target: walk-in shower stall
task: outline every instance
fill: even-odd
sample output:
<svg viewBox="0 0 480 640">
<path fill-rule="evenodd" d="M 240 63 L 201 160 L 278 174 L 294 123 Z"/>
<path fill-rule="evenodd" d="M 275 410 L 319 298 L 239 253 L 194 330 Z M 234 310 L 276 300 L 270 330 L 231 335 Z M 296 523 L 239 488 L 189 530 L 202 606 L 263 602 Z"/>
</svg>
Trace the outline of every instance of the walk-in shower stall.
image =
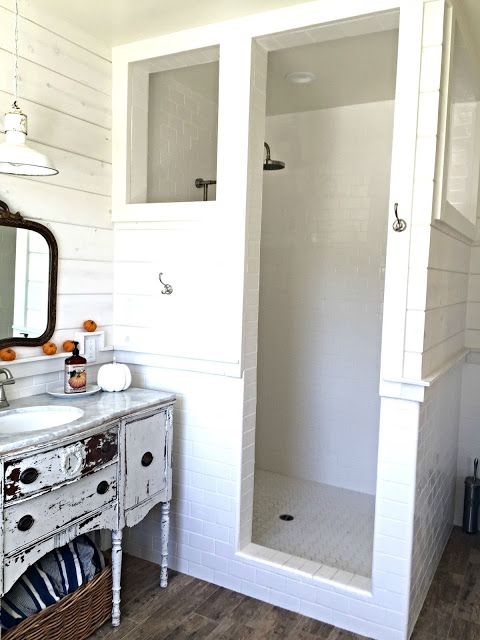
<svg viewBox="0 0 480 640">
<path fill-rule="evenodd" d="M 398 32 L 394 24 L 377 21 L 363 34 L 355 23 L 346 23 L 328 38 L 325 31 L 309 31 L 310 44 L 295 46 L 282 34 L 275 35 L 277 47 L 269 52 L 266 68 L 266 109 L 265 136 L 267 152 L 281 161 L 277 172 L 263 172 L 263 199 L 261 221 L 254 494 L 252 542 L 273 550 L 322 565 L 364 576 L 371 576 L 380 406 L 379 388 L 382 323 Z"/>
</svg>

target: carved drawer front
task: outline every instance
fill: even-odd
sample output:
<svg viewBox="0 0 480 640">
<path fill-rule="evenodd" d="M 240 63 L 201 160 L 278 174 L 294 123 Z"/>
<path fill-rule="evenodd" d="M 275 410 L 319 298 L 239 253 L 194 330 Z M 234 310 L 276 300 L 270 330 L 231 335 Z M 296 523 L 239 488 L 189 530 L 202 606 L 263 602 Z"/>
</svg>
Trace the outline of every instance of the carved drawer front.
<svg viewBox="0 0 480 640">
<path fill-rule="evenodd" d="M 6 507 L 4 511 L 4 552 L 7 554 L 72 524 L 79 519 L 102 508 L 117 497 L 117 464 L 113 464 L 73 483 L 64 486 L 58 489 Z"/>
<path fill-rule="evenodd" d="M 125 509 L 129 509 L 143 502 L 164 489 L 166 485 L 168 472 L 166 457 L 166 410 L 158 413 L 127 422 L 126 427 L 126 475 L 125 498 Z"/>
<path fill-rule="evenodd" d="M 16 460 L 6 462 L 5 469 L 4 493 L 6 503 L 48 489 L 64 482 L 81 476 L 117 458 L 118 452 L 118 428 L 113 428 L 106 432 L 92 436 L 76 443 Z"/>
</svg>

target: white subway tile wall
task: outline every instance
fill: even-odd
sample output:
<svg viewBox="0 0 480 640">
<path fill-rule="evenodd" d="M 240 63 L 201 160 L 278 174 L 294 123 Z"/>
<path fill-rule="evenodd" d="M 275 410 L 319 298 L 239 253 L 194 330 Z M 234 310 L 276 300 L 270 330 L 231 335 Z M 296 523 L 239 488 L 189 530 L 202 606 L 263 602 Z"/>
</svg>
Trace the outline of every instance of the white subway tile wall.
<svg viewBox="0 0 480 640">
<path fill-rule="evenodd" d="M 261 546 L 245 546 L 244 553 L 236 553 L 242 466 L 241 462 L 243 383 L 241 379 L 134 364 L 140 357 L 128 352 L 117 352 L 117 359 L 129 363 L 133 373 L 133 382 L 136 386 L 170 390 L 177 393 L 178 400 L 174 414 L 174 492 L 170 549 L 170 564 L 172 568 L 264 600 L 382 640 L 403 640 L 407 617 L 409 546 L 402 543 L 407 539 L 413 506 L 410 499 L 415 483 L 416 422 L 418 418 L 418 403 L 388 399 L 382 400 L 383 428 L 380 432 L 380 453 L 382 462 L 377 483 L 377 495 L 383 501 L 376 506 L 380 517 L 375 522 L 379 533 L 374 564 L 374 596 L 370 591 L 371 583 L 362 576 L 313 563 L 304 563 L 305 571 L 297 570 L 294 556 L 279 552 L 265 554 Z M 159 511 L 155 509 L 142 523 L 125 532 L 125 549 L 130 553 L 158 562 L 160 556 Z M 383 506 L 392 509 L 392 501 L 398 505 L 398 512 L 393 520 L 389 511 L 382 517 Z"/>
<path fill-rule="evenodd" d="M 421 407 L 418 437 L 412 565 L 409 628 L 412 630 L 421 609 L 452 528 L 454 517 L 457 468 L 458 433 L 458 419 L 460 408 L 462 377 L 462 364 L 460 363 L 445 375 L 426 392 L 424 403 Z"/>
<path fill-rule="evenodd" d="M 476 214 L 475 190 L 478 186 L 478 175 L 473 174 L 478 168 L 476 157 L 478 147 L 479 125 L 479 102 L 474 100 L 474 94 L 469 96 L 455 96 L 452 100 L 450 126 L 449 167 L 447 189 L 447 199 L 453 206 L 465 216 L 473 221 Z M 466 61 L 456 60 L 457 67 L 454 72 L 456 80 L 463 71 L 462 68 Z M 459 44 L 459 49 L 463 45 Z"/>
<path fill-rule="evenodd" d="M 176 70 L 150 74 L 149 93 L 148 166 L 147 195 L 147 202 L 176 202 L 202 200 L 204 190 L 196 188 L 194 183 L 196 178 L 216 179 L 217 159 L 217 141 L 218 95 L 207 96 L 191 88 L 175 77 Z M 215 200 L 215 186 L 210 186 L 209 191 L 209 200 Z M 214 72 L 218 74 L 218 63 L 209 63 Z"/>
<path fill-rule="evenodd" d="M 391 152 L 393 123 L 393 102 L 389 101 L 267 117 L 266 136 L 274 156 L 286 162 L 285 170 L 265 173 L 264 181 L 261 247 L 256 462 L 261 469 L 371 494 L 375 494 L 380 399 L 378 393 Z"/>
</svg>

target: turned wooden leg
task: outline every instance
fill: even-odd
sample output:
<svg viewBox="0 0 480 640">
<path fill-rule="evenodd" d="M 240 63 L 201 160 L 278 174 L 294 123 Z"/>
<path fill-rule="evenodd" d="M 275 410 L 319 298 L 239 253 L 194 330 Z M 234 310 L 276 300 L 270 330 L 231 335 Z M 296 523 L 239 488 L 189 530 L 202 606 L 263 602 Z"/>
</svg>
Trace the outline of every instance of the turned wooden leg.
<svg viewBox="0 0 480 640">
<path fill-rule="evenodd" d="M 160 587 L 164 588 L 167 587 L 168 581 L 168 550 L 169 528 L 169 520 L 170 502 L 161 503 L 161 562 L 160 583 Z"/>
<path fill-rule="evenodd" d="M 120 604 L 121 576 L 122 554 L 122 530 L 113 530 L 112 533 L 112 626 L 116 627 L 120 625 Z"/>
</svg>

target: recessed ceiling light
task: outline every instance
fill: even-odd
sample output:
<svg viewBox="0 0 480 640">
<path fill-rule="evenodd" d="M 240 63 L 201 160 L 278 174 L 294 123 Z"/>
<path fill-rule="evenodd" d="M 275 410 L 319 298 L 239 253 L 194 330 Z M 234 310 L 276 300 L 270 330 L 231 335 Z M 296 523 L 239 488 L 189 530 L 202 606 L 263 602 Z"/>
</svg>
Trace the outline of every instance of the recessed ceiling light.
<svg viewBox="0 0 480 640">
<path fill-rule="evenodd" d="M 285 78 L 290 82 L 294 84 L 307 84 L 312 82 L 316 79 L 316 75 L 314 73 L 306 71 L 295 71 L 285 75 Z"/>
</svg>

